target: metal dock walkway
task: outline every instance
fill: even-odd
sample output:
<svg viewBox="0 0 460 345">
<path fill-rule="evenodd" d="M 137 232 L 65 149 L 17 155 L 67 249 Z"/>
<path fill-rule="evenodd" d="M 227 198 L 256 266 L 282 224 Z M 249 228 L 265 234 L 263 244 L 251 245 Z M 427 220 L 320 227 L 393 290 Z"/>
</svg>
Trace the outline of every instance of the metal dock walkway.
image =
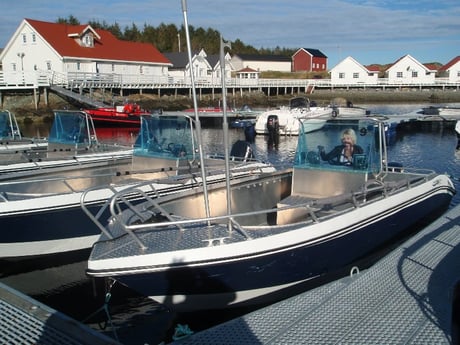
<svg viewBox="0 0 460 345">
<path fill-rule="evenodd" d="M 106 336 L 55 310 L 15 290 L 0 282 L 0 344 L 22 344 L 61 345 L 66 344 L 71 345 L 75 344 L 110 345 L 120 344 L 113 339 Z"/>
<path fill-rule="evenodd" d="M 458 342 L 460 290 L 456 288 L 460 277 L 460 204 L 441 217 L 368 269 L 352 276 L 341 279 L 190 336 L 179 340 L 177 344 L 233 344 L 237 345 L 250 344 L 450 344 Z"/>
</svg>

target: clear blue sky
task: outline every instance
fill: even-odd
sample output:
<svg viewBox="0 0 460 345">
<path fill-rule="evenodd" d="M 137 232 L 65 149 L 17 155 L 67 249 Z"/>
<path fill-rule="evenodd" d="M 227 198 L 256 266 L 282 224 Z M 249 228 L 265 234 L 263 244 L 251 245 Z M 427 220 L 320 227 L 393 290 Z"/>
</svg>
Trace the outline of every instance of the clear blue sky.
<svg viewBox="0 0 460 345">
<path fill-rule="evenodd" d="M 328 56 L 330 69 L 347 56 L 351 56 L 363 64 L 380 63 L 392 63 L 403 55 L 410 54 L 422 63 L 435 62 L 446 63 L 454 57 L 460 55 L 460 0 L 322 0 L 187 0 L 188 23 L 195 27 L 212 28 L 219 31 L 227 41 L 238 39 L 257 48 L 271 48 L 280 47 L 297 48 L 302 47 L 319 49 Z M 141 30 L 145 23 L 157 27 L 160 23 L 180 25 L 184 23 L 181 0 L 76 0 L 72 1 L 52 0 L 43 1 L 31 0 L 15 0 L 2 5 L 0 28 L 0 47 L 4 47 L 23 19 L 28 18 L 52 22 L 73 15 L 83 24 L 91 20 L 112 24 L 116 22 L 122 29 L 135 23 Z"/>
</svg>

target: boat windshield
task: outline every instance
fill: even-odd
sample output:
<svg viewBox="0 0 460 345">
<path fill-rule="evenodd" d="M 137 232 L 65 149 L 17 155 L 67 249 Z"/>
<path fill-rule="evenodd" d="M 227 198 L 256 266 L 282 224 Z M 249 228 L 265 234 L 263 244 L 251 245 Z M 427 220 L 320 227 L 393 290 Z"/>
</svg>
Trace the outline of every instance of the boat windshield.
<svg viewBox="0 0 460 345">
<path fill-rule="evenodd" d="M 141 117 L 141 127 L 134 148 L 134 155 L 139 156 L 148 156 L 179 159 L 195 159 L 196 145 L 195 138 L 193 131 L 192 119 L 186 116 L 168 116 L 156 115 L 146 115 Z"/>
<path fill-rule="evenodd" d="M 49 142 L 53 143 L 74 144 L 83 143 L 87 144 L 92 133 L 90 133 L 88 119 L 85 113 L 78 111 L 56 111 L 54 120 L 49 137 Z"/>
<path fill-rule="evenodd" d="M 12 114 L 8 111 L 0 111 L 0 138 L 3 139 L 20 138 L 20 134 L 14 115 Z"/>
<path fill-rule="evenodd" d="M 295 168 L 303 168 L 327 170 L 341 170 L 351 172 L 361 172 L 378 173 L 381 169 L 381 146 L 380 142 L 382 139 L 379 133 L 379 122 L 373 119 L 342 119 L 326 121 L 320 129 L 313 132 L 309 131 L 309 119 L 301 120 L 301 131 L 298 139 L 298 143 L 295 160 Z M 352 140 L 353 144 L 352 154 L 345 154 L 344 147 L 347 140 Z"/>
</svg>

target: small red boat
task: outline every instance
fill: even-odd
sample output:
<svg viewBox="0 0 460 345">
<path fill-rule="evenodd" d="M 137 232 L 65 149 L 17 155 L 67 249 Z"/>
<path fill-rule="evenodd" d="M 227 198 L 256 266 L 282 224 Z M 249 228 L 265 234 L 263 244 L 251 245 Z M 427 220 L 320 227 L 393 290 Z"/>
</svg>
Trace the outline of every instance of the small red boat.
<svg viewBox="0 0 460 345">
<path fill-rule="evenodd" d="M 151 112 L 142 109 L 138 104 L 128 103 L 120 106 L 110 107 L 104 107 L 92 109 L 84 109 L 85 112 L 89 114 L 92 118 L 93 122 L 102 125 L 108 126 L 127 125 L 136 126 L 140 126 L 140 117 L 143 115 L 150 115 Z"/>
</svg>

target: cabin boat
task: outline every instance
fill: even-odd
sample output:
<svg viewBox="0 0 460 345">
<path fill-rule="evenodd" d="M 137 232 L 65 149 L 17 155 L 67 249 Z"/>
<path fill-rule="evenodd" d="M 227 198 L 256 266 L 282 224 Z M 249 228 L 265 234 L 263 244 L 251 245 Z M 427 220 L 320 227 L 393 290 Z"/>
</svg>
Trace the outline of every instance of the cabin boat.
<svg viewBox="0 0 460 345">
<path fill-rule="evenodd" d="M 99 221 L 98 226 L 103 230 L 98 241 L 94 244 L 88 262 L 87 274 L 92 277 L 113 279 L 148 297 L 174 310 L 187 312 L 208 309 L 221 309 L 271 303 L 299 292 L 315 279 L 325 277 L 352 265 L 357 261 L 409 234 L 421 223 L 437 217 L 447 209 L 455 192 L 454 185 L 448 176 L 432 171 L 387 163 L 385 120 L 377 117 L 329 119 L 318 131 L 308 133 L 310 119 L 300 119 L 299 124 L 299 137 L 293 168 L 260 175 L 255 179 L 235 181 L 229 185 L 216 185 L 208 190 L 202 188 L 186 194 L 166 195 L 154 199 L 144 198 L 136 206 L 125 202 L 126 196 L 135 193 L 138 187 L 114 193 L 110 201 L 110 222 Z M 344 129 L 354 129 L 362 151 L 345 164 L 334 160 L 324 161 L 317 147 L 324 146 L 328 151 L 336 146 Z"/>
<path fill-rule="evenodd" d="M 428 107 L 422 108 L 421 114 L 435 116 L 446 117 L 446 119 L 451 119 L 456 120 L 460 119 L 460 107 L 444 106 L 430 106 Z"/>
<path fill-rule="evenodd" d="M 308 123 L 309 128 L 305 129 L 310 132 L 321 128 L 325 123 L 327 118 L 331 118 L 333 114 L 334 109 L 330 107 L 310 107 L 310 101 L 304 97 L 297 97 L 290 100 L 290 103 L 288 107 L 282 107 L 275 109 L 271 109 L 260 114 L 256 117 L 255 130 L 256 134 L 271 135 L 299 135 L 299 119 L 308 118 L 316 119 Z"/>
<path fill-rule="evenodd" d="M 141 108 L 138 104 L 132 103 L 125 103 L 127 104 L 111 107 L 103 107 L 92 109 L 85 109 L 84 111 L 90 115 L 95 123 L 102 126 L 140 126 L 140 117 L 144 115 L 148 115 L 152 113 Z"/>
<path fill-rule="evenodd" d="M 128 163 L 118 164 L 110 164 L 111 158 L 105 157 L 105 163 L 100 162 L 90 169 L 81 164 L 80 168 L 73 167 L 71 172 L 63 170 L 59 173 L 35 175 L 15 180 L 0 180 L 0 225 L 2 232 L 0 243 L 0 262 L 41 262 L 45 264 L 77 257 L 88 257 L 90 249 L 99 236 L 100 230 L 83 212 L 100 211 L 99 217 L 106 220 L 110 213 L 104 206 L 108 198 L 117 192 L 146 181 L 146 185 L 138 189 L 144 196 L 153 198 L 158 195 L 180 193 L 198 188 L 203 182 L 198 173 L 201 168 L 198 155 L 194 121 L 186 116 L 149 115 L 141 118 L 141 128 Z M 232 159 L 231 163 L 232 179 L 251 178 L 265 171 L 275 170 L 271 165 L 253 160 L 250 147 L 243 145 L 245 150 L 235 150 L 231 154 Z M 204 160 L 209 186 L 225 180 L 223 155 L 209 154 Z M 59 122 L 58 128 L 65 127 L 63 123 Z M 127 201 L 135 203 L 131 198 L 127 197 Z M 54 142 L 51 135 L 50 146 Z M 82 202 L 85 206 L 85 211 L 81 207 Z M 6 270 L 9 265 L 2 265 Z M 82 141 L 87 140 L 80 135 Z"/>
<path fill-rule="evenodd" d="M 0 162 L 7 162 L 21 156 L 30 151 L 42 151 L 47 149 L 48 143 L 46 139 L 40 138 L 28 138 L 23 136 L 19 128 L 15 115 L 7 110 L 0 110 Z"/>
</svg>

